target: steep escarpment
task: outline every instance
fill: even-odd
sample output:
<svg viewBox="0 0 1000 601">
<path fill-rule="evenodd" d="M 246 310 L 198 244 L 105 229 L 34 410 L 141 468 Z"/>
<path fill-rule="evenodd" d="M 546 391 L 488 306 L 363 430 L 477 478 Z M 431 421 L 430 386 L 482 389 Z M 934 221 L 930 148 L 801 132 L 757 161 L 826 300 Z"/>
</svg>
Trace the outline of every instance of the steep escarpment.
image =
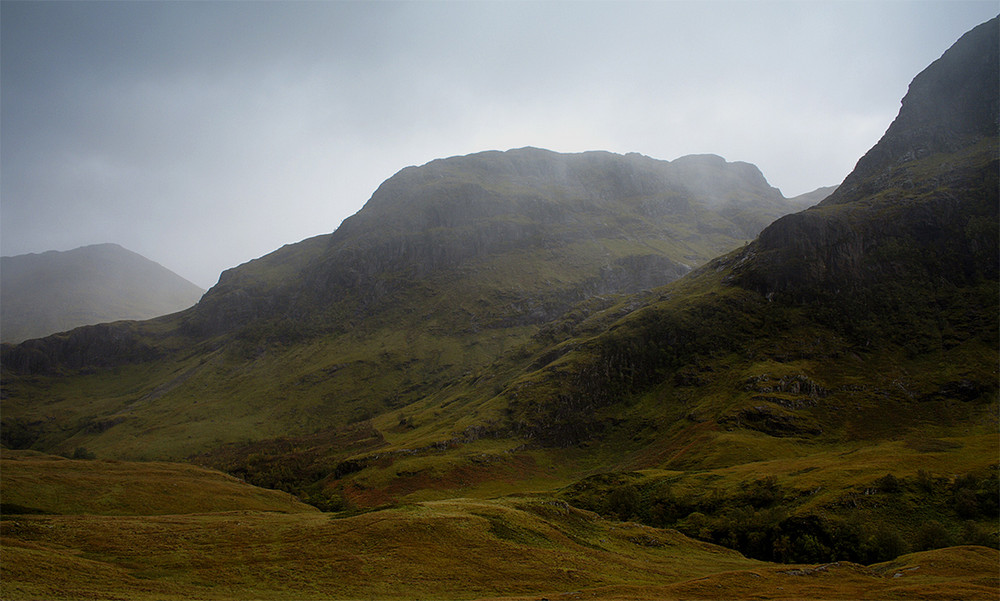
<svg viewBox="0 0 1000 601">
<path fill-rule="evenodd" d="M 15 347 L 9 346 L 4 347 L 3 361 L 4 367 L 14 372 L 27 373 L 64 373 L 85 368 L 106 368 L 125 363 L 136 363 L 155 359 L 163 355 L 162 349 L 157 349 L 153 341 L 141 335 L 141 327 L 134 322 L 118 322 L 79 327 L 67 332 L 53 335 L 40 339 L 28 340 Z"/>
<path fill-rule="evenodd" d="M 966 33 L 943 55 L 914 78 L 902 101 L 899 113 L 880 141 L 859 160 L 855 168 L 832 197 L 825 202 L 830 204 L 848 202 L 860 195 L 869 195 L 887 187 L 895 187 L 900 182 L 891 180 L 896 169 L 904 164 L 936 154 L 952 154 L 975 144 L 984 138 L 995 137 L 1000 126 L 1000 107 L 997 102 L 999 49 L 996 35 L 997 23 L 995 18 Z"/>
<path fill-rule="evenodd" d="M 996 279 L 997 234 L 996 229 L 998 197 L 997 155 L 994 137 L 947 155 L 935 155 L 900 166 L 889 176 L 880 175 L 882 191 L 852 203 L 842 200 L 783 218 L 761 233 L 761 237 L 732 259 L 736 281 L 765 295 L 788 294 L 797 298 L 817 298 L 831 295 L 882 296 L 879 286 L 891 280 L 920 281 L 965 286 L 981 278 Z"/>
<path fill-rule="evenodd" d="M 993 20 L 970 31 L 941 57 L 913 79 L 898 115 L 879 142 L 861 160 L 840 187 L 817 207 L 778 219 L 744 250 L 718 265 L 732 266 L 732 281 L 771 298 L 782 295 L 795 300 L 840 304 L 847 315 L 866 318 L 874 312 L 905 313 L 937 297 L 926 288 L 965 287 L 997 279 L 998 161 L 998 72 L 997 21 Z"/>
<path fill-rule="evenodd" d="M 921 282 L 933 285 L 967 286 L 981 279 L 997 279 L 998 159 L 998 74 L 997 20 L 976 27 L 913 80 L 897 117 L 882 138 L 860 161 L 838 190 L 816 208 L 779 219 L 737 258 L 733 277 L 741 284 L 765 294 L 788 294 L 801 299 L 837 296 L 870 305 L 895 294 L 885 288 L 893 283 L 921 288 Z"/>
</svg>

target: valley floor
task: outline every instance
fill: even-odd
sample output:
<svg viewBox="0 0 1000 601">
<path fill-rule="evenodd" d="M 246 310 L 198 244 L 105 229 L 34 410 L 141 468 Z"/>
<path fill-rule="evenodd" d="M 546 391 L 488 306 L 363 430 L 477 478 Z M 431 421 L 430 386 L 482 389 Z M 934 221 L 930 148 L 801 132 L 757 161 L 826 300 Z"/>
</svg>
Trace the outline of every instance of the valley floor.
<svg viewBox="0 0 1000 601">
<path fill-rule="evenodd" d="M 523 496 L 486 501 L 462 499 L 421 503 L 341 518 L 313 511 L 293 512 L 239 510 L 197 514 L 127 516 L 89 515 L 6 515 L 2 521 L 0 596 L 6 600 L 51 599 L 504 599 L 939 599 L 997 599 L 1000 588 L 997 576 L 998 551 L 984 547 L 962 546 L 906 555 L 891 562 L 866 567 L 844 562 L 822 565 L 779 565 L 748 559 L 735 552 L 687 538 L 677 532 L 604 519 L 546 497 Z"/>
</svg>

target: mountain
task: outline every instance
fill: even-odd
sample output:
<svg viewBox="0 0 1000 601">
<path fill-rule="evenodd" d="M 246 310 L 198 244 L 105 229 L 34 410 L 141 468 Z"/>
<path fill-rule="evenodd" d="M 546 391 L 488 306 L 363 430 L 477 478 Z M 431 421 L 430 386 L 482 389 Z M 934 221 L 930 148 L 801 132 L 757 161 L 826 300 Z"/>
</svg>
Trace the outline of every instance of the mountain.
<svg viewBox="0 0 1000 601">
<path fill-rule="evenodd" d="M 0 313 L 3 342 L 19 342 L 86 325 L 122 320 L 143 320 L 186 309 L 196 303 L 204 291 L 160 265 L 115 244 L 98 244 L 63 252 L 53 251 L 0 258 Z"/>
<path fill-rule="evenodd" d="M 780 218 L 746 246 L 721 257 L 631 307 L 625 316 L 575 331 L 575 337 L 558 341 L 548 363 L 515 379 L 500 395 L 506 410 L 503 428 L 543 446 L 616 448 L 613 472 L 581 481 L 564 491 L 570 503 L 688 532 L 770 560 L 837 558 L 865 562 L 908 548 L 926 548 L 933 541 L 975 540 L 996 546 L 997 483 L 998 239 L 998 24 L 996 18 L 964 35 L 950 50 L 913 80 L 896 121 L 833 194 L 811 209 Z"/>
<path fill-rule="evenodd" d="M 150 427 L 163 434 L 163 452 L 175 459 L 218 448 L 219 444 L 336 430 L 406 406 L 487 365 L 531 338 L 546 324 L 583 300 L 606 305 L 618 294 L 641 291 L 674 280 L 718 254 L 744 243 L 765 225 L 794 208 L 751 164 L 727 162 L 718 156 L 691 156 L 668 162 L 641 156 L 593 152 L 570 155 L 527 148 L 444 159 L 403 170 L 382 184 L 362 210 L 333 233 L 293 244 L 226 272 L 195 308 L 151 323 L 103 324 L 4 349 L 4 366 L 15 372 L 37 374 L 133 365 L 138 389 L 104 390 L 96 407 L 69 379 L 56 379 L 74 401 L 65 418 L 91 424 L 43 431 L 11 424 L 35 423 L 29 399 L 8 402 L 8 445 L 36 444 L 48 450 L 71 450 L 84 441 L 97 452 L 133 458 L 152 457 Z M 169 418 L 161 414 L 164 406 L 181 408 Z M 228 426 L 216 428 L 221 411 Z"/>
<path fill-rule="evenodd" d="M 361 212 L 345 221 L 334 234 L 284 248 L 259 260 L 224 273 L 187 323 L 199 334 L 223 332 L 255 319 L 281 315 L 327 323 L 368 316 L 400 301 L 391 298 L 449 273 L 466 282 L 475 271 L 491 272 L 487 281 L 474 284 L 482 289 L 463 291 L 449 289 L 446 304 L 481 293 L 506 295 L 502 302 L 522 308 L 500 319 L 534 323 L 545 321 L 592 295 L 633 291 L 671 281 L 714 255 L 752 238 L 768 223 L 795 208 L 749 163 L 728 163 L 718 156 L 689 156 L 668 163 L 637 155 L 622 156 L 598 151 L 569 156 L 532 148 L 436 160 L 422 167 L 405 169 L 382 184 Z M 499 316 L 479 315 L 475 308 L 463 309 L 471 321 L 495 321 Z"/>
<path fill-rule="evenodd" d="M 767 212 L 787 212 L 788 202 L 751 166 L 704 155 L 663 162 L 636 155 L 565 154 L 529 149 L 456 157 L 405 169 L 382 184 L 363 209 L 333 233 L 289 246 L 226 272 L 196 307 L 153 321 L 91 327 L 3 348 L 4 446 L 120 459 L 181 460 L 222 470 L 258 486 L 285 490 L 332 514 L 331 528 L 384 534 L 358 543 L 353 573 L 405 574 L 413 564 L 433 565 L 433 577 L 410 580 L 385 596 L 454 595 L 455 589 L 429 591 L 426 581 L 453 582 L 468 558 L 503 557 L 503 571 L 476 581 L 478 596 L 539 596 L 580 589 L 603 598 L 747 597 L 765 591 L 778 597 L 947 596 L 996 598 L 996 517 L 1000 511 L 998 416 L 1000 142 L 997 18 L 971 31 L 913 80 L 896 120 L 838 188 L 816 206 L 768 221 Z M 131 557 L 117 542 L 93 542 L 79 532 L 131 533 L 134 523 L 42 518 L 17 536 L 22 549 L 79 549 L 87 556 Z M 255 518 L 260 540 L 307 540 L 316 523 Z M 514 589 L 521 558 L 540 554 L 536 566 L 567 565 L 555 581 Z M 722 545 L 760 562 L 819 564 L 793 567 L 737 561 L 720 574 L 698 544 Z M 633 554 L 670 559 L 671 571 L 646 578 L 619 562 Z M 200 554 L 209 558 L 247 552 L 226 535 Z M 151 574 L 193 574 L 155 557 Z M 231 529 L 233 523 L 212 516 L 199 523 Z M 575 578 L 595 566 L 603 566 L 597 578 Z M 366 593 L 345 585 L 343 597 Z"/>
<path fill-rule="evenodd" d="M 819 187 L 815 190 L 790 198 L 789 201 L 799 206 L 803 209 L 808 208 L 824 200 L 836 190 L 837 186 Z"/>
</svg>

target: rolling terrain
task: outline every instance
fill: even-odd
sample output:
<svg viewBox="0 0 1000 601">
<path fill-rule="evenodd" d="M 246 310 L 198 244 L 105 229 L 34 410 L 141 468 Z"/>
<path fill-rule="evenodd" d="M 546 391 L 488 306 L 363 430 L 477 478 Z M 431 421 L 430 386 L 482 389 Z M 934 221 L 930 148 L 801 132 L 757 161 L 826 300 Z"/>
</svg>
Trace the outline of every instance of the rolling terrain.
<svg viewBox="0 0 1000 601">
<path fill-rule="evenodd" d="M 998 261 L 998 106 L 998 23 L 995 19 L 971 31 L 913 80 L 896 120 L 838 188 L 815 207 L 796 213 L 752 166 L 703 155 L 665 163 L 636 155 L 560 155 L 532 148 L 443 159 L 387 179 L 363 210 L 333 233 L 289 246 L 225 273 L 196 307 L 148 322 L 96 326 L 4 348 L 4 501 L 16 506 L 3 515 L 5 598 L 69 598 L 100 594 L 145 598 L 606 598 L 996 598 L 998 591 Z M 90 487 L 131 477 L 140 491 L 148 481 L 213 482 L 224 504 L 207 513 L 151 493 L 148 510 L 72 500 Z M 96 461 L 61 460 L 13 449 L 98 456 Z M 165 460 L 208 466 L 245 480 L 240 484 L 206 468 L 167 468 Z M 261 496 L 252 485 L 292 492 L 298 498 Z M 40 569 L 66 575 L 46 585 Z"/>
<path fill-rule="evenodd" d="M 676 531 L 602 519 L 598 515 L 544 496 L 522 495 L 485 500 L 462 498 L 409 504 L 341 519 L 252 486 L 229 482 L 220 474 L 179 465 L 72 460 L 5 450 L 3 470 L 16 469 L 21 477 L 4 486 L 16 496 L 27 492 L 29 474 L 38 479 L 70 472 L 95 477 L 89 481 L 78 477 L 63 491 L 46 490 L 47 513 L 6 513 L 0 524 L 3 571 L 0 592 L 5 599 L 246 599 L 448 598 L 453 599 L 641 599 L 741 598 L 764 595 L 780 599 L 822 598 L 837 599 L 960 596 L 973 599 L 995 596 L 996 577 L 988 575 L 998 559 L 996 549 L 965 547 L 906 555 L 891 562 L 866 566 L 842 562 L 811 566 L 771 564 L 746 558 L 731 550 L 690 539 Z M 100 475 L 141 488 L 166 487 L 179 493 L 206 488 L 222 492 L 214 511 L 204 512 L 178 506 L 173 494 L 148 496 L 146 510 L 131 505 L 128 512 L 81 512 L 80 502 L 107 494 Z"/>
<path fill-rule="evenodd" d="M 187 309 L 196 303 L 205 291 L 156 263 L 114 244 L 97 244 L 63 252 L 51 251 L 43 253 L 2 257 L 0 289 L 0 327 L 3 342 L 19 342 L 32 338 L 37 338 L 83 326 L 119 320 L 138 320 L 147 319 Z"/>
</svg>

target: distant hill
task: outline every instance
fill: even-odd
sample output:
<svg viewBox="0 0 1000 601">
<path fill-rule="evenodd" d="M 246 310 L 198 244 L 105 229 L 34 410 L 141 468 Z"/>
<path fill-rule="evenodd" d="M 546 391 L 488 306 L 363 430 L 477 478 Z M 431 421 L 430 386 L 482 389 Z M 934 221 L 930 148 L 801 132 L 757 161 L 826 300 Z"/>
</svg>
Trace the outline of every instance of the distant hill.
<svg viewBox="0 0 1000 601">
<path fill-rule="evenodd" d="M 815 205 L 829 197 L 837 188 L 837 186 L 827 186 L 787 199 L 792 203 L 804 209 Z"/>
<path fill-rule="evenodd" d="M 80 326 L 127 319 L 134 320 L 148 319 L 185 309 L 196 303 L 204 291 L 197 286 L 158 264 L 115 244 L 97 244 L 63 252 L 53 251 L 0 258 L 0 339 L 4 342 L 18 342 L 67 330 Z"/>
</svg>

